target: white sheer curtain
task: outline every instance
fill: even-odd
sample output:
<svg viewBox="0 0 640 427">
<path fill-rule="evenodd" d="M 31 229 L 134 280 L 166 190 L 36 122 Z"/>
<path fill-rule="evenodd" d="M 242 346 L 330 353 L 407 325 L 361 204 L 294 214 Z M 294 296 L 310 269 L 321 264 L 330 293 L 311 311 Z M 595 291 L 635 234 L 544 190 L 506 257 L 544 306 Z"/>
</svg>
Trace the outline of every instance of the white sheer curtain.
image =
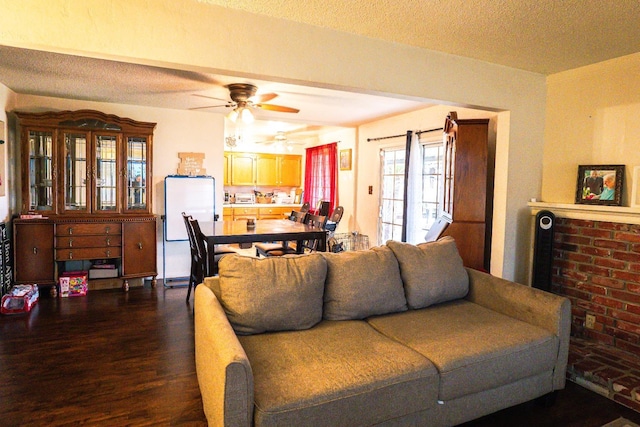
<svg viewBox="0 0 640 427">
<path fill-rule="evenodd" d="M 424 231 L 422 227 L 422 156 L 421 147 L 419 143 L 419 136 L 413 132 L 410 148 L 410 154 L 408 175 L 407 188 L 407 215 L 406 242 L 414 244 L 424 242 Z"/>
</svg>

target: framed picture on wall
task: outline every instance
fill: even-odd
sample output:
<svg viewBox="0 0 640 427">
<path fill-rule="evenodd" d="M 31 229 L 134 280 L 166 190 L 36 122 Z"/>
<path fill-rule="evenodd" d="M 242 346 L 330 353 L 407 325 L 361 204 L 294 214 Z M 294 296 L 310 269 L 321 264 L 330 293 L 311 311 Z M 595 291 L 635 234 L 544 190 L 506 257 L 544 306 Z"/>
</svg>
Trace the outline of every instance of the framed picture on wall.
<svg viewBox="0 0 640 427">
<path fill-rule="evenodd" d="M 620 206 L 621 204 L 623 182 L 625 169 L 625 165 L 580 165 L 578 168 L 578 173 L 576 197 L 576 203 L 581 204 L 594 204 Z"/>
<path fill-rule="evenodd" d="M 352 168 L 352 149 L 343 149 L 345 150 L 340 150 L 339 155 L 339 162 L 340 170 L 351 170 Z"/>
</svg>

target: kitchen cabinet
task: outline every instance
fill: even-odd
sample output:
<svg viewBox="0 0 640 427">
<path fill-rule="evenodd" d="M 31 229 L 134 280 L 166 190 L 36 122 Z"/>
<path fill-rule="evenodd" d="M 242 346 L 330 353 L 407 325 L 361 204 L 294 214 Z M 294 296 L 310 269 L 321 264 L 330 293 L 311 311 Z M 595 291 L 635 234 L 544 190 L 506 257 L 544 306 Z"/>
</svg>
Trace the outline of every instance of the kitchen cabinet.
<svg viewBox="0 0 640 427">
<path fill-rule="evenodd" d="M 244 208 L 233 208 L 233 219 L 236 220 L 256 219 L 258 218 L 259 208 L 250 207 Z"/>
<path fill-rule="evenodd" d="M 302 183 L 302 156 L 298 155 L 267 154 L 265 153 L 247 153 L 225 152 L 225 185 L 235 185 L 285 187 L 300 187 Z"/>
<path fill-rule="evenodd" d="M 230 174 L 231 168 L 231 159 L 232 155 L 228 152 L 224 152 L 223 167 L 223 185 L 231 185 L 231 178 Z"/>
<path fill-rule="evenodd" d="M 223 221 L 232 221 L 233 219 L 233 208 L 229 207 L 223 207 Z"/>
<path fill-rule="evenodd" d="M 119 266 L 121 278 L 156 276 L 156 219 L 152 212 L 152 140 L 155 123 L 142 122 L 90 110 L 35 113 L 16 112 L 20 127 L 21 176 L 22 188 L 22 214 L 35 213 L 42 214 L 47 219 L 15 219 L 15 241 L 26 242 L 14 251 L 17 268 L 15 278 L 16 282 L 56 283 L 58 271 L 64 271 L 64 263 L 68 261 L 109 259 Z"/>
<path fill-rule="evenodd" d="M 451 217 L 452 222 L 444 233 L 454 237 L 465 266 L 482 270 L 488 270 L 490 254 L 490 233 L 487 228 L 490 223 L 492 191 L 488 187 L 488 175 L 489 171 L 488 158 L 488 119 L 473 119 L 459 120 L 453 111 L 446 119 L 444 130 L 444 170 L 443 213 Z"/>
<path fill-rule="evenodd" d="M 252 153 L 231 153 L 231 170 L 230 174 L 231 178 L 230 181 L 231 185 L 238 185 L 236 186 L 244 185 L 251 186 L 255 185 L 256 179 L 256 155 Z"/>
<path fill-rule="evenodd" d="M 223 207 L 223 221 L 240 220 L 245 220 L 250 218 L 257 219 L 283 219 L 287 218 L 292 210 L 300 208 L 300 205 L 288 206 L 278 206 L 252 205 L 245 207 Z"/>
</svg>

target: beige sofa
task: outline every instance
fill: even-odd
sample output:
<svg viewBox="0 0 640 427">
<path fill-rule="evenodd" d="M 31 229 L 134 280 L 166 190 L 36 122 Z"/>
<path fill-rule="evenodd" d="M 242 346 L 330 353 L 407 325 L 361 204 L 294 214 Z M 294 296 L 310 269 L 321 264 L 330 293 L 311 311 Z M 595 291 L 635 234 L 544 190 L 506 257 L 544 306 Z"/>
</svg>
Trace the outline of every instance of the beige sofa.
<svg viewBox="0 0 640 427">
<path fill-rule="evenodd" d="M 453 239 L 447 238 L 417 246 L 389 241 L 387 245 L 364 251 L 293 256 L 258 259 L 229 254 L 220 261 L 219 277 L 209 278 L 195 291 L 196 368 L 208 425 L 233 426 L 420 426 L 455 425 L 553 392 L 564 387 L 570 328 L 570 302 L 564 298 L 463 267 Z"/>
</svg>

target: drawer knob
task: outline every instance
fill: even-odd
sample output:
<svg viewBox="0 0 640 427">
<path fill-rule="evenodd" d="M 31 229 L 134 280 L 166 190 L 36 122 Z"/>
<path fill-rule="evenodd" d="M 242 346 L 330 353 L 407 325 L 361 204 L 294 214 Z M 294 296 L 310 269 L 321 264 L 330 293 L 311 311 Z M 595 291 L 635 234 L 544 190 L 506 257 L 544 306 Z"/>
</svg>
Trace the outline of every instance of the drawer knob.
<svg viewBox="0 0 640 427">
<path fill-rule="evenodd" d="M 70 251 L 69 254 L 69 259 L 73 259 L 73 252 Z"/>
<path fill-rule="evenodd" d="M 110 246 L 110 242 L 111 240 L 110 238 L 106 238 L 106 245 L 109 246 Z"/>
<path fill-rule="evenodd" d="M 110 257 L 111 253 L 112 252 L 108 249 L 107 251 L 106 249 L 106 256 L 109 257 Z"/>
<path fill-rule="evenodd" d="M 71 239 L 69 239 L 69 247 L 73 247 L 73 240 Z"/>
<path fill-rule="evenodd" d="M 33 254 L 37 254 L 38 253 L 38 249 L 37 247 L 33 247 Z"/>
<path fill-rule="evenodd" d="M 68 227 L 68 234 L 71 235 L 73 234 L 73 227 Z"/>
<path fill-rule="evenodd" d="M 109 234 L 110 230 L 110 228 L 108 225 L 105 229 L 106 234 Z"/>
<path fill-rule="evenodd" d="M 141 250 L 143 249 L 143 245 L 142 242 L 138 242 L 138 249 Z"/>
</svg>

